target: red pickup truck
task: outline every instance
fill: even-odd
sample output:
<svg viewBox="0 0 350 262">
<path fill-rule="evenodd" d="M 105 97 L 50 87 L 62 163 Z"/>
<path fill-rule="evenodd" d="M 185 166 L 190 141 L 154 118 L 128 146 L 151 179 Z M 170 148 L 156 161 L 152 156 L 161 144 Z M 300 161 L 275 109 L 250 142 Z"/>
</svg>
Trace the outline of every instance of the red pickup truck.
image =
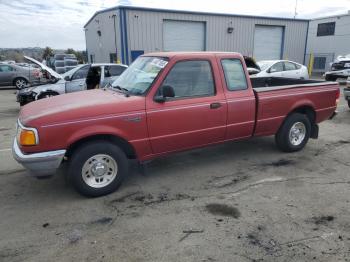
<svg viewBox="0 0 350 262">
<path fill-rule="evenodd" d="M 29 170 L 35 177 L 53 175 L 63 162 L 68 163 L 68 175 L 76 189 L 82 194 L 89 196 L 101 196 L 115 191 L 128 173 L 128 159 L 136 159 L 141 163 L 171 153 L 233 140 L 247 139 L 256 136 L 275 136 L 276 145 L 283 151 L 290 152 L 301 150 L 310 138 L 318 138 L 318 123 L 332 117 L 335 112 L 340 93 L 338 84 L 330 82 L 276 78 L 271 77 L 259 78 L 249 77 L 243 56 L 237 53 L 207 52 L 196 53 L 158 53 L 141 56 L 108 88 L 68 94 L 37 101 L 23 107 L 19 115 L 17 136 L 14 140 L 13 151 L 15 159 Z"/>
</svg>

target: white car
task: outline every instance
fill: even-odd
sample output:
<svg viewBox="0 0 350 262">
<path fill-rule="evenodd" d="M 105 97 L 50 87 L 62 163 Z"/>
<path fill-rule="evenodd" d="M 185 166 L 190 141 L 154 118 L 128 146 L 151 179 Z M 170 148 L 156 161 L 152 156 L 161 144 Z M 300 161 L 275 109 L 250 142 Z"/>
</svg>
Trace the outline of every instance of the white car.
<svg viewBox="0 0 350 262">
<path fill-rule="evenodd" d="M 258 74 L 254 75 L 256 77 L 279 77 L 290 78 L 305 79 L 309 79 L 309 75 L 308 72 L 307 67 L 298 63 L 286 60 L 264 60 L 266 61 L 261 61 L 257 62 L 261 70 Z"/>
<path fill-rule="evenodd" d="M 75 92 L 93 88 L 98 84 L 101 88 L 115 81 L 128 66 L 121 64 L 97 63 L 95 64 L 87 64 L 79 65 L 73 69 L 61 75 L 60 75 L 55 72 L 55 76 L 56 82 L 49 84 L 31 87 L 20 90 L 17 94 L 17 102 L 19 102 L 21 106 L 33 101 L 61 94 Z"/>
</svg>

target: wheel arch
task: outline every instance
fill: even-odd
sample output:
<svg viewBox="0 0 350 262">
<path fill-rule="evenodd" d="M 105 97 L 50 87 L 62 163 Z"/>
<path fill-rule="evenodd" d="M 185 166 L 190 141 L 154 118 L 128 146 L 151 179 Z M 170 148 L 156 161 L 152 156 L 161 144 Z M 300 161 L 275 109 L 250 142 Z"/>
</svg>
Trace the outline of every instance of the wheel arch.
<svg viewBox="0 0 350 262">
<path fill-rule="evenodd" d="M 311 138 L 318 138 L 318 126 L 316 123 L 316 112 L 314 108 L 311 104 L 304 104 L 295 107 L 288 113 L 281 123 L 278 129 L 278 133 L 282 127 L 284 123 L 289 116 L 295 113 L 298 113 L 306 115 L 306 116 L 309 120 L 311 125 Z"/>
<path fill-rule="evenodd" d="M 36 100 L 37 100 L 42 98 L 40 97 L 46 93 L 55 93 L 56 95 L 60 95 L 58 92 L 50 89 L 46 90 L 44 90 L 37 94 L 36 96 Z"/>
<path fill-rule="evenodd" d="M 137 158 L 136 150 L 134 148 L 128 141 L 121 137 L 113 134 L 97 134 L 95 135 L 90 135 L 83 137 L 80 138 L 76 140 L 69 145 L 67 149 L 66 156 L 67 157 L 69 158 L 74 152 L 77 149 L 82 145 L 88 142 L 95 141 L 103 141 L 107 142 L 112 143 L 118 146 L 124 151 L 126 155 L 129 159 L 133 159 Z"/>
</svg>

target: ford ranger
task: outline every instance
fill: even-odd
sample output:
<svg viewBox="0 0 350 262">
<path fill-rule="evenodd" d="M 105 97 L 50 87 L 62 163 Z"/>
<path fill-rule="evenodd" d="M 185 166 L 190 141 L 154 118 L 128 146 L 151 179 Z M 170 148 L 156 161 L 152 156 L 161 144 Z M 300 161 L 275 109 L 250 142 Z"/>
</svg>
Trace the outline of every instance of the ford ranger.
<svg viewBox="0 0 350 262">
<path fill-rule="evenodd" d="M 287 79 L 272 77 L 250 78 L 242 55 L 235 53 L 211 52 L 175 53 L 156 53 L 141 56 L 108 88 L 61 95 L 37 101 L 24 106 L 19 113 L 17 134 L 13 144 L 13 154 L 15 159 L 30 171 L 36 177 L 53 175 L 64 161 L 67 165 L 67 175 L 78 192 L 87 196 L 101 196 L 115 191 L 128 174 L 128 159 L 136 159 L 141 163 L 172 153 L 234 140 L 247 139 L 256 136 L 274 136 L 278 148 L 285 152 L 293 152 L 301 150 L 311 138 L 318 138 L 318 123 L 331 118 L 335 112 L 340 93 L 338 83 L 309 80 Z"/>
</svg>

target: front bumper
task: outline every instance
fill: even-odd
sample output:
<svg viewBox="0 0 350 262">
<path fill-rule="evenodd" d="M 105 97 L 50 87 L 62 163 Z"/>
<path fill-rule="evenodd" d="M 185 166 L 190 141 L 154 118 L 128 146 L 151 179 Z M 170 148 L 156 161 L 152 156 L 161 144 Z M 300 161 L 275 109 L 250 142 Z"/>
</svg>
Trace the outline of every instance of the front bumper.
<svg viewBox="0 0 350 262">
<path fill-rule="evenodd" d="M 345 70 L 340 70 L 330 71 L 325 73 L 324 76 L 329 75 L 337 76 L 341 78 L 345 78 L 350 76 L 350 69 L 343 69 Z"/>
<path fill-rule="evenodd" d="M 346 87 L 348 88 L 344 88 L 344 96 L 346 100 L 350 100 L 350 87 Z"/>
<path fill-rule="evenodd" d="M 63 160 L 66 150 L 61 150 L 42 152 L 41 153 L 25 154 L 21 151 L 18 145 L 16 138 L 15 137 L 12 150 L 15 160 L 29 170 L 31 175 L 36 177 L 40 177 L 45 176 L 54 175 L 61 164 Z"/>
<path fill-rule="evenodd" d="M 36 93 L 35 93 L 31 91 L 24 92 L 20 90 L 20 91 L 17 92 L 16 98 L 17 102 L 18 102 L 22 105 L 29 103 L 33 101 L 35 101 Z"/>
</svg>

